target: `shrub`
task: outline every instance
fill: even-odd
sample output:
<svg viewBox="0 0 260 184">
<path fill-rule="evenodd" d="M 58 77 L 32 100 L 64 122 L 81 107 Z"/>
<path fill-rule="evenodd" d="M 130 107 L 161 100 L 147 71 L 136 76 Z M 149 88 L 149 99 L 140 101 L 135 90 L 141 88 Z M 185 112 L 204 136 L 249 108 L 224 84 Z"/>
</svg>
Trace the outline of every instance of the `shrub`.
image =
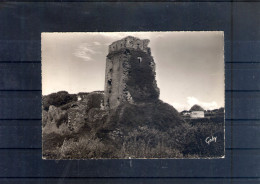
<svg viewBox="0 0 260 184">
<path fill-rule="evenodd" d="M 156 129 L 151 129 L 146 126 L 142 127 L 139 127 L 128 134 L 127 136 L 123 137 L 123 141 L 122 146 L 118 153 L 118 157 L 121 158 L 129 158 L 127 157 L 136 158 L 177 158 L 182 157 L 182 155 L 180 151 L 174 146 L 175 142 L 174 137 L 170 137 L 172 136 L 166 132 L 163 132 Z"/>
<path fill-rule="evenodd" d="M 130 93 L 134 101 L 150 101 L 156 99 L 158 99 L 159 95 L 159 90 L 156 85 L 155 74 L 155 73 L 149 64 L 153 63 L 154 65 L 153 57 L 141 51 L 137 51 L 131 50 L 130 55 L 131 56 L 129 59 L 128 63 L 130 66 L 128 78 L 127 82 L 128 90 Z M 141 63 L 140 64 L 137 58 L 139 57 L 143 58 Z"/>
<path fill-rule="evenodd" d="M 61 147 L 60 148 L 60 153 L 62 158 L 65 159 L 73 159 L 100 158 L 108 158 L 112 156 L 112 148 L 111 150 L 109 146 L 103 144 L 98 138 L 94 138 L 87 135 L 85 135 L 81 137 L 80 136 L 79 140 L 71 139 L 65 139 Z"/>
<path fill-rule="evenodd" d="M 60 92 L 49 94 L 51 95 L 43 96 L 42 101 L 43 109 L 47 111 L 49 110 L 49 106 L 52 105 L 56 106 L 54 107 L 59 107 L 68 103 L 75 101 L 77 101 L 77 99 L 76 95 L 72 94 L 67 93 L 69 92 L 64 91 L 60 91 Z"/>
<path fill-rule="evenodd" d="M 184 155 L 197 155 L 201 157 L 211 157 L 216 156 L 214 157 L 219 157 L 223 156 L 224 152 L 224 129 L 223 125 L 224 124 L 211 122 L 212 123 L 199 123 L 195 124 L 191 127 L 187 133 L 187 138 L 184 145 L 185 146 L 184 151 L 183 150 Z M 212 142 L 208 145 L 205 141 L 207 137 L 211 137 L 212 136 L 217 137 L 217 138 L 216 142 Z"/>
</svg>

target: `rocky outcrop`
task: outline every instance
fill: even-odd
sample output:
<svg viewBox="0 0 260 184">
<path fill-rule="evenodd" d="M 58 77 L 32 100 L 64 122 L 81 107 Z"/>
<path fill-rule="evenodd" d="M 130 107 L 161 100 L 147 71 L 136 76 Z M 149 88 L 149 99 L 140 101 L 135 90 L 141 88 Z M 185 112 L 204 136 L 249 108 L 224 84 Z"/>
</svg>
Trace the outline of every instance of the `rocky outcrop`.
<svg viewBox="0 0 260 184">
<path fill-rule="evenodd" d="M 52 122 L 51 123 L 56 125 L 58 128 L 62 123 L 66 123 L 68 118 L 68 115 L 66 111 L 62 110 L 59 108 L 52 105 L 49 108 L 47 119 L 48 119 L 48 122 Z"/>
<path fill-rule="evenodd" d="M 42 117 L 43 125 L 43 133 L 49 133 L 53 132 L 61 134 L 71 133 L 75 133 L 80 131 L 85 128 L 89 127 L 89 123 L 91 124 L 94 120 L 92 111 L 95 109 L 96 114 L 95 117 L 100 116 L 102 116 L 97 112 L 102 110 L 104 97 L 103 93 L 91 92 L 93 93 L 90 93 L 79 101 L 74 102 L 70 102 L 62 106 L 56 107 L 54 105 L 50 105 L 47 111 L 43 109 Z"/>
<path fill-rule="evenodd" d="M 59 134 L 63 134 L 69 131 L 67 128 L 68 116 L 68 115 L 67 111 L 63 110 L 62 110 L 58 107 L 56 107 L 52 105 L 50 105 L 48 111 L 43 110 L 42 117 L 43 115 L 42 121 L 43 129 L 43 133 L 50 133 L 54 132 Z"/>
</svg>

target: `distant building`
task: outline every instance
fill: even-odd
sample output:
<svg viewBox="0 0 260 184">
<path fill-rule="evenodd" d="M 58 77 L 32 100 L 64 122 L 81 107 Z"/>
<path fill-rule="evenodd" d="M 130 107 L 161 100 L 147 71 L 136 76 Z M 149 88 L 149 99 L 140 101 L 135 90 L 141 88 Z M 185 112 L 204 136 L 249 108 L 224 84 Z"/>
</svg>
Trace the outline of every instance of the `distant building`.
<svg viewBox="0 0 260 184">
<path fill-rule="evenodd" d="M 93 91 L 92 93 L 100 94 L 104 94 L 104 91 Z"/>
<path fill-rule="evenodd" d="M 185 110 L 180 113 L 182 117 L 183 116 L 186 117 L 190 117 L 190 111 Z"/>
<path fill-rule="evenodd" d="M 77 101 L 80 101 L 86 98 L 89 93 L 87 93 L 81 92 L 77 94 Z"/>
<path fill-rule="evenodd" d="M 191 112 L 190 117 L 195 119 L 196 118 L 204 118 L 205 117 L 204 113 L 204 109 L 200 106 L 199 105 L 195 105 L 191 107 L 190 112 Z"/>
<path fill-rule="evenodd" d="M 204 118 L 204 111 L 192 111 L 190 115 L 191 118 Z"/>
</svg>

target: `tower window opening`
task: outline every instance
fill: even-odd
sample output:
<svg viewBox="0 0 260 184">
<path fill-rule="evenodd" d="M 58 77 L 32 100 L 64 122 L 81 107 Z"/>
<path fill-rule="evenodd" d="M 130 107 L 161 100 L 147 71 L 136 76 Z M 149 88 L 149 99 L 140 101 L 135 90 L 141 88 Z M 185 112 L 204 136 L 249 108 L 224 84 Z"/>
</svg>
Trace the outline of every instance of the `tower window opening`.
<svg viewBox="0 0 260 184">
<path fill-rule="evenodd" d="M 125 54 L 129 54 L 130 52 L 129 48 L 128 50 L 127 48 L 124 53 Z"/>
<path fill-rule="evenodd" d="M 108 82 L 109 85 L 112 85 L 112 79 L 109 79 Z"/>
<path fill-rule="evenodd" d="M 137 57 L 137 58 L 140 64 L 142 61 L 142 57 Z"/>
</svg>

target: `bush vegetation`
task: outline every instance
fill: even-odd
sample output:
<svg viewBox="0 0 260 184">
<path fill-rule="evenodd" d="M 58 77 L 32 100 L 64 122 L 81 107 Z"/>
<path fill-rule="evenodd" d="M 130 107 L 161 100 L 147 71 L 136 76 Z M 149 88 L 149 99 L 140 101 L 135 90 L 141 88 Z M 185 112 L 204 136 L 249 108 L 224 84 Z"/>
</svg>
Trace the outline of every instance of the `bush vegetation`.
<svg viewBox="0 0 260 184">
<path fill-rule="evenodd" d="M 125 135 L 117 129 L 109 133 L 111 135 L 109 139 L 100 138 L 93 134 L 87 131 L 82 131 L 81 133 L 68 136 L 60 135 L 56 134 L 51 141 L 42 143 L 45 145 L 50 143 L 54 146 L 47 145 L 52 149 L 47 149 L 43 147 L 44 153 L 48 158 L 73 159 L 102 158 L 182 158 L 193 158 L 222 157 L 224 152 L 223 127 L 216 125 L 203 124 L 191 125 L 185 123 L 184 126 L 179 126 L 174 128 L 170 128 L 167 132 L 145 126 L 140 126 L 129 132 Z M 217 137 L 217 142 L 213 142 L 210 144 L 205 143 L 205 138 L 212 135 Z"/>
<path fill-rule="evenodd" d="M 64 91 L 60 91 L 60 92 L 49 94 L 51 95 L 43 96 L 42 101 L 42 105 L 44 110 L 48 111 L 50 105 L 54 105 L 55 107 L 59 107 L 63 105 L 67 104 L 74 101 L 77 101 L 77 98 L 75 94 L 69 94 L 68 92 Z"/>
<path fill-rule="evenodd" d="M 123 103 L 115 110 L 101 110 L 100 105 L 103 98 L 101 94 L 94 94 L 81 101 L 76 102 L 72 102 L 73 98 L 66 98 L 66 92 L 62 98 L 67 99 L 67 103 L 59 107 L 51 107 L 49 111 L 43 111 L 47 119 L 48 123 L 44 122 L 43 133 L 43 157 L 47 159 L 77 159 L 100 158 L 180 158 L 222 157 L 224 153 L 224 129 L 223 124 L 224 117 L 208 118 L 202 119 L 192 119 L 184 121 L 173 107 L 159 100 L 149 103 L 143 103 L 135 104 Z M 215 141 L 208 144 L 205 142 L 206 138 L 212 136 L 217 137 Z M 78 130 L 73 132 L 70 126 Z M 61 103 L 52 102 L 52 104 L 60 105 Z M 66 121 L 70 119 L 70 123 Z"/>
</svg>

